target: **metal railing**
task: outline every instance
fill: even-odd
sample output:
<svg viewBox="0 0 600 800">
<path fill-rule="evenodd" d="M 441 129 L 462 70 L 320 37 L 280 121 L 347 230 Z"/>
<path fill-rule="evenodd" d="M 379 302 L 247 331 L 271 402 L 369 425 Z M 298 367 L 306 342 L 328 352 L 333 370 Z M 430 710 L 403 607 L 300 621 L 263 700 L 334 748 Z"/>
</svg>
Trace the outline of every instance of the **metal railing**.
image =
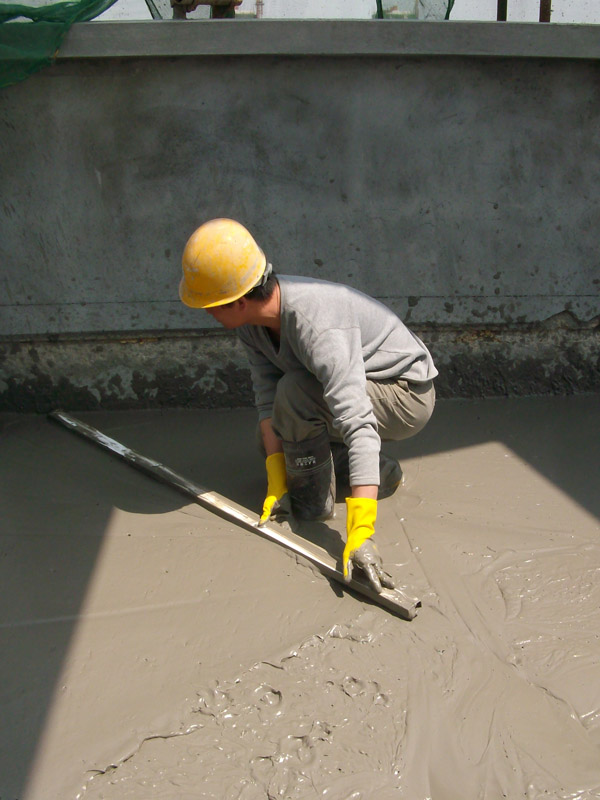
<svg viewBox="0 0 600 800">
<path fill-rule="evenodd" d="M 540 0 L 539 22 L 550 22 L 551 18 L 551 0 Z M 497 21 L 507 21 L 508 16 L 508 0 L 497 0 Z"/>
<path fill-rule="evenodd" d="M 234 18 L 236 8 L 242 4 L 242 0 L 168 0 L 171 7 L 173 19 L 186 19 L 188 13 L 192 12 L 199 6 L 210 6 L 210 17 L 214 19 Z M 165 0 L 145 0 L 147 6 L 153 19 L 164 19 L 168 16 L 165 12 Z M 551 12 L 552 0 L 540 0 L 539 17 L 539 22 L 551 22 Z M 508 0 L 497 0 L 497 21 L 508 21 Z M 376 17 L 383 20 L 386 16 L 383 5 L 383 0 L 376 0 Z M 262 17 L 263 0 L 257 0 L 256 7 L 256 18 Z M 455 0 L 449 0 L 445 19 L 449 19 Z"/>
</svg>

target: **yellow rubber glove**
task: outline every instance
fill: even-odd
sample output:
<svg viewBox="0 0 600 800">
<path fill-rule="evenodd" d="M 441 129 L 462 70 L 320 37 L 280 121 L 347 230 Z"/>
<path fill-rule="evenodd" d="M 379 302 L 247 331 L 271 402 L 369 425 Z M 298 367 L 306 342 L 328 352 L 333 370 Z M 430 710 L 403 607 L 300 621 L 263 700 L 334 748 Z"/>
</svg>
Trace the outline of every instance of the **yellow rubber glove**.
<svg viewBox="0 0 600 800">
<path fill-rule="evenodd" d="M 267 495 L 264 502 L 259 524 L 262 525 L 268 520 L 272 513 L 275 505 L 288 491 L 287 484 L 287 476 L 285 462 L 285 458 L 283 452 L 278 452 L 272 454 L 266 458 L 267 482 Z"/>
<path fill-rule="evenodd" d="M 384 572 L 381 557 L 374 542 L 370 540 L 374 532 L 374 528 L 377 515 L 377 500 L 368 498 L 361 498 L 347 497 L 346 501 L 347 509 L 347 540 L 343 555 L 343 569 L 344 579 L 349 582 L 352 577 L 353 566 L 358 566 L 364 571 L 373 589 L 380 593 L 383 587 L 394 589 L 394 581 Z"/>
</svg>

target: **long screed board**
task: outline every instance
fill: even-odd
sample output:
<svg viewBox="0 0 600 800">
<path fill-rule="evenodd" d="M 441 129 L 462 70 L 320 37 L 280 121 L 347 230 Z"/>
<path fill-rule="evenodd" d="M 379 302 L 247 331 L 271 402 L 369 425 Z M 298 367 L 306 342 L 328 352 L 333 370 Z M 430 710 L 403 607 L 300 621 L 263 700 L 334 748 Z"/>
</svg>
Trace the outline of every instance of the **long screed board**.
<svg viewBox="0 0 600 800">
<path fill-rule="evenodd" d="M 47 415 L 53 420 L 63 425 L 68 429 L 99 445 L 148 475 L 179 490 L 204 507 L 247 529 L 283 546 L 311 562 L 325 575 L 339 583 L 344 587 L 359 593 L 405 620 L 412 620 L 421 604 L 417 598 L 411 597 L 399 588 L 393 590 L 385 589 L 379 594 L 364 580 L 354 576 L 350 582 L 346 582 L 341 571 L 336 568 L 333 558 L 326 552 L 311 546 L 310 542 L 272 522 L 259 526 L 256 518 L 246 509 L 218 494 L 190 481 L 162 464 L 136 452 L 93 427 L 63 411 L 57 410 Z"/>
</svg>

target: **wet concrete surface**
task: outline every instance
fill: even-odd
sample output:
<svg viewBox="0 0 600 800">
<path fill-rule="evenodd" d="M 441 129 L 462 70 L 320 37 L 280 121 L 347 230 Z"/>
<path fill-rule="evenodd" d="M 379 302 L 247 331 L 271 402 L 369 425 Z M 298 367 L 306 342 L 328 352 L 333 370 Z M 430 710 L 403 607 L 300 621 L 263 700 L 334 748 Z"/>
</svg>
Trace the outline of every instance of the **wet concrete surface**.
<svg viewBox="0 0 600 800">
<path fill-rule="evenodd" d="M 600 797 L 600 590 L 599 396 L 439 402 L 430 426 L 413 440 L 385 447 L 402 462 L 406 484 L 379 505 L 378 540 L 389 570 L 423 600 L 417 619 L 407 623 L 329 582 L 302 559 L 215 515 L 39 415 L 0 415 L 0 620 L 2 713 L 0 787 L 1 800 L 256 798 L 492 800 L 517 797 L 580 800 Z M 77 416 L 133 448 L 249 508 L 261 507 L 264 469 L 254 445 L 254 411 L 174 410 L 82 413 Z M 303 533 L 335 555 L 342 551 L 343 508 L 328 526 L 305 526 Z"/>
</svg>

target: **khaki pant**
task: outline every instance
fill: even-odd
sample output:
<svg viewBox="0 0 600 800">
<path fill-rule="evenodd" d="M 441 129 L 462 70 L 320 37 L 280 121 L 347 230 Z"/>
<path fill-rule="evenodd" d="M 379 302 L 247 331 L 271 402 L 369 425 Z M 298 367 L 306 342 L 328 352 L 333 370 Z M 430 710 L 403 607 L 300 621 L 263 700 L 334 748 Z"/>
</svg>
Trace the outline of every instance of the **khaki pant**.
<svg viewBox="0 0 600 800">
<path fill-rule="evenodd" d="M 332 415 L 324 400 L 322 386 L 313 375 L 303 369 L 285 373 L 278 382 L 274 405 L 272 422 L 275 433 L 284 441 L 302 441 L 317 436 L 326 425 L 331 441 L 341 441 L 341 435 L 334 427 Z M 367 380 L 367 390 L 377 422 L 379 436 L 384 441 L 395 441 L 408 438 L 419 432 L 430 419 L 435 403 L 435 392 L 433 380 L 421 385 L 401 379 L 387 379 L 380 381 Z"/>
</svg>

